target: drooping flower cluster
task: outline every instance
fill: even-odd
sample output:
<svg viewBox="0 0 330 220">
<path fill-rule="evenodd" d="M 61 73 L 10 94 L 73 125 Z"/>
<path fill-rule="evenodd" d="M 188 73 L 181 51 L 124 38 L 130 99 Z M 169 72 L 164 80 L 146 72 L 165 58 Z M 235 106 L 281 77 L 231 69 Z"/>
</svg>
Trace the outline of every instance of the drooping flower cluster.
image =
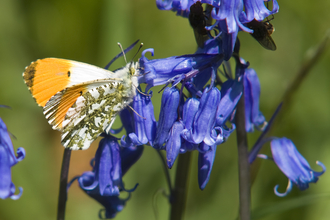
<svg viewBox="0 0 330 220">
<path fill-rule="evenodd" d="M 115 137 L 107 136 L 101 141 L 92 166 L 93 170 L 85 173 L 77 178 L 80 186 L 86 193 L 99 202 L 105 207 L 105 214 L 100 213 L 100 217 L 113 218 L 117 212 L 122 210 L 127 200 L 119 198 L 120 191 L 133 192 L 124 188 L 121 178 L 127 170 L 142 154 L 142 145 L 151 145 L 154 149 L 166 151 L 167 167 L 172 168 L 179 154 L 195 150 L 199 151 L 198 162 L 198 182 L 201 189 L 205 188 L 209 180 L 215 158 L 217 146 L 225 142 L 235 129 L 235 121 L 236 105 L 242 97 L 245 102 L 245 130 L 252 133 L 255 129 L 263 131 L 262 137 L 269 129 L 274 117 L 267 123 L 259 108 L 259 102 L 261 86 L 256 72 L 249 67 L 249 63 L 239 57 L 239 42 L 237 38 L 238 31 L 253 32 L 247 24 L 253 20 L 260 22 L 269 16 L 278 12 L 278 5 L 276 0 L 272 0 L 272 11 L 267 8 L 264 1 L 258 0 L 164 0 L 155 0 L 159 9 L 176 11 L 178 15 L 188 18 L 190 13 L 191 6 L 197 2 L 208 4 L 211 8 L 210 15 L 215 22 L 205 28 L 209 33 L 208 37 L 194 54 L 181 55 L 160 59 L 149 59 L 145 56 L 149 53 L 154 56 L 154 49 L 147 49 L 143 51 L 139 63 L 140 70 L 139 84 L 143 83 L 147 85 L 145 91 L 141 92 L 141 87 L 130 105 L 134 112 L 125 109 L 120 112 L 120 117 L 127 134 L 121 137 L 120 145 Z M 310 182 L 316 182 L 319 176 L 324 173 L 325 168 L 320 162 L 323 172 L 316 172 L 312 170 L 307 162 L 300 154 L 290 140 L 283 138 L 271 140 L 273 159 L 279 168 L 289 179 L 288 190 L 284 193 L 278 193 L 275 186 L 275 195 L 283 196 L 290 192 L 292 184 L 297 185 L 299 189 L 305 190 Z M 155 119 L 151 87 L 164 85 L 162 96 L 159 120 Z M 232 57 L 236 59 L 235 75 L 227 68 L 220 76 L 219 67 Z M 249 160 L 251 164 L 258 157 L 258 152 L 265 141 L 261 140 L 251 150 Z M 215 36 L 210 34 L 210 30 L 215 30 Z M 268 157 L 259 155 L 262 159 Z"/>
<path fill-rule="evenodd" d="M 17 149 L 17 156 L 15 156 L 14 150 L 8 131 L 6 125 L 0 117 L 0 198 L 5 199 L 10 198 L 14 200 L 18 199 L 22 195 L 23 189 L 20 187 L 18 188 L 20 192 L 18 195 L 15 195 L 16 188 L 11 179 L 11 168 L 20 161 L 24 159 L 25 155 L 25 150 L 21 147 Z"/>
<path fill-rule="evenodd" d="M 224 83 L 217 75 L 217 70 L 223 61 L 222 42 L 221 38 L 215 38 L 205 41 L 205 47 L 197 49 L 195 54 L 150 60 L 145 57 L 147 52 L 153 53 L 153 49 L 148 49 L 143 52 L 139 62 L 142 72 L 140 82 L 147 83 L 146 91 L 156 85 L 172 85 L 164 89 L 161 102 L 161 107 L 158 123 L 155 119 L 151 98 L 152 93 L 146 94 L 138 93 L 134 99 L 132 106 L 136 112 L 133 116 L 127 112 L 123 111 L 122 118 L 127 120 L 130 127 L 124 124 L 128 135 L 122 138 L 122 146 L 132 146 L 148 144 L 158 150 L 165 150 L 168 168 L 172 167 L 179 153 L 195 150 L 199 150 L 198 171 L 198 180 L 200 188 L 204 189 L 209 179 L 215 157 L 217 145 L 225 142 L 235 128 L 234 118 L 237 104 L 244 91 L 246 132 L 253 132 L 255 128 L 266 131 L 270 128 L 259 109 L 260 85 L 256 72 L 242 59 L 236 55 L 235 59 L 237 62 L 235 76 L 226 72 Z M 192 98 L 185 98 L 184 87 Z M 250 153 L 257 155 L 261 148 Z M 182 85 L 181 89 L 176 88 L 180 81 Z M 220 90 L 215 86 L 221 84 Z M 284 153 L 286 149 L 281 149 Z"/>
<path fill-rule="evenodd" d="M 91 197 L 103 205 L 105 209 L 100 210 L 99 215 L 100 218 L 114 218 L 116 214 L 124 208 L 126 201 L 130 198 L 130 194 L 126 199 L 119 198 L 120 191 L 127 191 L 129 194 L 134 191 L 137 185 L 132 190 L 126 190 L 122 181 L 122 177 L 128 170 L 140 157 L 143 151 L 143 146 L 130 147 L 124 148 L 119 145 L 117 139 L 112 136 L 105 136 L 100 142 L 95 157 L 91 162 L 93 170 L 84 173 L 80 176 L 73 178 L 68 187 L 77 179 L 81 189 Z"/>
<path fill-rule="evenodd" d="M 160 85 L 171 86 L 165 89 L 162 96 L 161 109 L 158 122 L 156 122 L 150 97 L 151 93 L 147 96 L 140 93 L 135 97 L 132 106 L 137 112 L 133 117 L 135 129 L 131 129 L 127 137 L 122 138 L 122 143 L 128 145 L 135 145 L 148 144 L 159 150 L 165 150 L 168 168 L 172 167 L 179 153 L 194 150 L 199 150 L 199 160 L 198 164 L 199 170 L 198 178 L 200 188 L 204 189 L 209 179 L 215 156 L 217 145 L 225 142 L 235 128 L 235 116 L 236 106 L 244 91 L 246 132 L 253 132 L 255 128 L 259 130 L 269 129 L 263 115 L 259 109 L 260 85 L 256 72 L 250 68 L 248 63 L 239 57 L 239 44 L 235 44 L 237 33 L 239 29 L 251 32 L 244 24 L 254 20 L 261 21 L 271 14 L 277 13 L 278 9 L 277 1 L 273 0 L 273 11 L 268 10 L 263 1 L 224 1 L 199 1 L 213 6 L 211 15 L 216 21 L 212 28 L 218 27 L 220 34 L 205 41 L 203 48 L 199 47 L 195 54 L 177 56 L 160 59 L 149 60 L 145 57 L 147 52 L 154 53 L 153 49 L 148 49 L 143 52 L 139 62 L 141 70 L 141 76 L 138 82 L 147 84 L 146 91 L 155 86 Z M 156 1 L 159 9 L 177 11 L 178 16 L 189 17 L 190 8 L 196 1 Z M 230 58 L 233 54 L 237 63 L 235 76 L 227 71 L 223 74 L 224 79 L 218 76 L 218 69 L 222 62 Z M 177 88 L 178 83 L 182 84 L 181 89 Z"/>
</svg>

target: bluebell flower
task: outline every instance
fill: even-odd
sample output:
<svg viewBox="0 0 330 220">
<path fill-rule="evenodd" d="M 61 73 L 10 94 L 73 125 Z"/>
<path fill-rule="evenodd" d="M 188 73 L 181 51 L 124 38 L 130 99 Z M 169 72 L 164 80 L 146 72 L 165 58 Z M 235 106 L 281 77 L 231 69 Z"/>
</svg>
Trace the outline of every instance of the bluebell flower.
<svg viewBox="0 0 330 220">
<path fill-rule="evenodd" d="M 217 88 L 211 88 L 213 89 L 206 88 L 203 93 L 200 99 L 194 98 L 188 99 L 184 104 L 182 110 L 182 119 L 178 120 L 174 116 L 172 120 L 165 120 L 170 128 L 170 130 L 163 134 L 167 137 L 165 146 L 167 154 L 168 167 L 172 167 L 175 160 L 179 153 L 183 153 L 187 151 L 198 150 L 201 155 L 207 155 L 206 158 L 211 158 L 211 156 L 215 151 L 216 145 L 220 144 L 228 137 L 232 130 L 226 130 L 226 127 L 216 125 L 217 114 L 221 97 L 220 92 Z M 199 161 L 200 167 L 208 166 L 209 168 L 208 175 L 202 174 L 205 178 L 201 187 L 202 189 L 206 186 L 212 166 L 213 160 L 211 166 L 205 165 L 211 161 L 207 160 Z M 205 169 L 201 169 L 201 172 L 205 172 Z M 175 113 L 177 107 L 173 109 Z M 203 180 L 203 177 L 199 178 Z"/>
<path fill-rule="evenodd" d="M 217 145 L 208 146 L 207 147 L 205 143 L 202 143 L 200 147 L 200 148 L 209 149 L 204 152 L 199 152 L 198 161 L 198 181 L 200 189 L 203 190 L 206 186 L 210 178 L 210 176 L 212 169 L 216 153 Z"/>
<path fill-rule="evenodd" d="M 184 127 L 182 121 L 176 121 L 171 128 L 167 142 L 165 146 L 166 150 L 166 154 L 167 164 L 168 168 L 172 168 L 173 165 L 180 151 L 182 139 L 181 136 L 181 132 L 183 131 Z"/>
<path fill-rule="evenodd" d="M 220 101 L 217 113 L 216 125 L 219 126 L 224 126 L 227 121 L 232 121 L 235 111 L 237 104 L 243 93 L 243 84 L 241 79 L 241 81 L 229 79 L 222 85 L 221 90 L 221 101 Z"/>
<path fill-rule="evenodd" d="M 139 83 L 147 83 L 146 92 L 153 86 L 168 84 L 174 82 L 179 76 L 180 80 L 182 79 L 189 79 L 200 73 L 200 69 L 204 70 L 204 69 L 213 67 L 215 70 L 219 67 L 222 61 L 223 56 L 218 54 L 195 54 L 180 56 L 176 56 L 160 59 L 156 59 L 150 60 L 145 57 L 145 53 L 150 52 L 153 57 L 154 51 L 153 49 L 147 49 L 142 52 L 142 56 L 139 60 L 139 64 L 141 69 L 145 75 L 142 75 L 139 79 Z"/>
<path fill-rule="evenodd" d="M 151 101 L 152 91 L 148 94 L 143 94 L 139 93 L 134 97 L 131 105 L 135 112 L 133 112 L 133 117 L 127 109 L 121 111 L 120 116 L 122 120 L 125 130 L 128 135 L 127 137 L 123 136 L 121 142 L 122 145 L 127 147 L 131 145 L 133 146 L 146 144 L 149 142 L 152 146 L 156 135 L 157 128 L 157 124 L 154 115 L 154 110 L 153 105 Z"/>
<path fill-rule="evenodd" d="M 245 27 L 239 19 L 240 16 L 243 11 L 243 4 L 242 0 L 222 0 L 219 7 L 214 7 L 211 13 L 212 18 L 216 20 L 215 24 L 211 27 L 217 27 L 221 31 L 222 41 L 222 48 L 225 56 L 224 57 L 225 60 L 229 60 L 232 54 L 235 45 L 238 32 L 240 29 L 248 32 L 252 32 L 247 28 Z"/>
<path fill-rule="evenodd" d="M 100 190 L 100 195 L 119 195 L 119 188 L 122 184 L 121 160 L 120 155 L 120 147 L 116 139 L 110 136 L 107 136 L 100 141 L 99 146 L 96 152 L 95 157 L 95 178 L 98 182 Z"/>
<path fill-rule="evenodd" d="M 203 141 L 205 144 L 210 145 L 219 144 L 223 141 L 221 135 L 222 134 L 217 134 L 217 132 L 213 129 L 217 129 L 213 126 L 215 126 L 217 115 L 218 106 L 220 102 L 220 96 L 221 98 L 220 91 L 216 88 L 211 88 L 213 89 L 206 88 L 203 93 L 202 98 L 201 96 L 200 103 L 198 109 L 196 113 L 193 117 L 192 127 L 184 129 L 182 133 L 182 137 L 187 141 L 195 144 L 199 144 Z"/>
<path fill-rule="evenodd" d="M 11 167 L 13 166 L 25 158 L 25 150 L 21 147 L 17 149 L 17 157 L 15 155 L 12 143 L 6 126 L 2 119 L 0 117 L 0 198 L 5 199 L 10 198 L 14 200 L 19 199 L 22 194 L 23 190 L 21 187 L 18 188 L 20 192 L 18 195 L 15 195 L 16 188 L 11 179 Z"/>
<path fill-rule="evenodd" d="M 100 218 L 111 218 L 115 217 L 116 213 L 122 210 L 126 202 L 130 198 L 123 199 L 119 198 L 120 191 L 124 190 L 130 193 L 135 190 L 136 186 L 130 190 L 125 189 L 122 181 L 122 177 L 128 170 L 140 157 L 143 151 L 143 146 L 121 148 L 117 141 L 117 139 L 111 136 L 107 136 L 100 141 L 95 157 L 92 161 L 93 170 L 84 173 L 80 176 L 74 178 L 69 182 L 68 189 L 75 180 L 78 180 L 79 185 L 83 191 L 93 198 L 105 207 L 105 210 L 102 209 L 99 214 Z M 105 211 L 104 217 L 101 212 Z"/>
<path fill-rule="evenodd" d="M 215 64 L 210 67 L 201 69 L 197 75 L 193 78 L 192 77 L 192 81 L 197 89 L 202 91 L 207 82 L 211 79 L 210 87 L 212 87 L 214 82 L 214 80 L 216 77 L 218 67 L 220 66 L 223 60 L 224 59 L 219 59 Z M 222 54 L 222 42 L 221 38 L 214 38 L 206 41 L 203 48 L 198 48 L 195 54 L 204 54 L 213 55 Z"/>
<path fill-rule="evenodd" d="M 274 189 L 275 194 L 282 197 L 287 195 L 292 189 L 293 184 L 297 186 L 300 190 L 304 190 L 308 188 L 310 183 L 316 183 L 319 177 L 325 172 L 326 168 L 320 161 L 315 162 L 322 167 L 322 172 L 317 172 L 312 170 L 309 164 L 304 157 L 300 154 L 291 140 L 286 138 L 276 138 L 271 141 L 271 145 L 272 159 L 282 172 L 288 177 L 289 181 L 286 191 L 283 193 L 279 193 L 278 190 L 279 185 L 276 185 Z M 259 155 L 259 157 L 269 159 L 266 155 Z"/>
<path fill-rule="evenodd" d="M 221 48 L 221 38 L 217 38 L 206 41 L 205 47 L 198 49 L 195 54 L 176 57 L 171 57 L 163 59 L 149 60 L 144 56 L 147 51 L 153 53 L 153 49 L 148 49 L 143 52 L 140 61 L 140 66 L 143 74 L 139 81 L 148 84 L 146 91 L 153 86 L 172 83 L 172 87 L 165 89 L 163 93 L 160 114 L 157 128 L 153 128 L 156 132 L 156 136 L 153 142 L 148 141 L 155 149 L 162 150 L 166 150 L 167 165 L 171 169 L 179 153 L 194 150 L 199 150 L 201 154 L 209 155 L 215 152 L 215 146 L 225 141 L 236 127 L 228 128 L 225 123 L 229 120 L 234 113 L 237 103 L 243 92 L 243 80 L 228 80 L 222 86 L 223 96 L 217 88 L 213 88 L 213 83 L 216 75 L 217 69 L 222 63 Z M 187 99 L 184 103 L 179 91 L 174 86 L 180 82 L 189 90 L 195 98 Z M 138 136 L 134 134 L 129 134 L 133 144 L 143 143 L 138 141 Z M 134 109 L 142 116 L 146 116 L 138 109 L 144 109 L 143 105 L 134 105 Z M 202 189 L 206 186 L 212 166 L 207 166 L 211 169 L 201 185 Z M 211 77 L 211 85 L 204 90 L 205 85 Z M 201 166 L 205 165 L 210 162 L 204 159 L 204 162 L 200 162 Z M 136 101 L 143 98 L 143 95 L 137 94 Z M 138 119 L 137 122 L 143 124 L 146 120 Z M 143 144 L 147 142 L 147 138 L 144 138 Z M 153 116 L 153 108 L 151 112 Z"/>
<path fill-rule="evenodd" d="M 144 148 L 143 146 L 137 146 L 135 147 L 129 147 L 121 148 L 120 152 L 121 162 L 122 175 L 124 176 L 131 166 L 135 164 L 141 156 L 143 152 Z"/>
<path fill-rule="evenodd" d="M 254 131 L 254 127 L 258 127 L 266 124 L 265 118 L 259 109 L 260 87 L 260 83 L 257 75 L 254 69 L 249 68 L 245 70 L 245 72 L 243 76 L 244 92 L 245 106 L 245 123 L 246 131 L 248 132 L 252 132 Z"/>
<path fill-rule="evenodd" d="M 162 10 L 171 10 L 177 12 L 177 15 L 179 15 L 183 17 L 188 17 L 189 15 L 191 5 L 195 3 L 197 1 L 195 0 L 156 0 L 156 4 L 159 9 Z"/>
<path fill-rule="evenodd" d="M 276 0 L 272 0 L 272 6 L 273 4 L 272 10 L 270 10 L 266 7 L 265 2 L 269 3 L 268 2 L 271 0 L 266 1 L 254 0 L 243 0 L 245 9 L 244 14 L 243 12 L 240 18 L 243 23 L 245 23 L 249 22 L 253 20 L 261 21 L 265 19 L 267 17 L 276 13 L 278 13 L 279 9 L 279 6 Z"/>
<path fill-rule="evenodd" d="M 161 106 L 161 110 L 157 130 L 157 132 L 153 147 L 156 149 L 162 149 L 166 150 L 167 165 L 170 169 L 179 153 L 183 153 L 187 151 L 199 149 L 198 150 L 204 153 L 224 141 L 223 136 L 226 131 L 220 126 L 215 126 L 217 117 L 218 107 L 221 97 L 220 92 L 217 88 L 205 89 L 200 99 L 194 98 L 189 99 L 184 103 L 183 107 L 179 107 L 180 103 L 180 96 L 179 91 L 175 88 L 166 88 L 163 94 Z M 208 150 L 201 146 L 209 146 Z M 178 108 L 180 113 L 180 117 L 178 117 Z"/>
<path fill-rule="evenodd" d="M 180 96 L 179 91 L 175 88 L 166 88 L 163 93 L 161 103 L 161 108 L 159 116 L 159 120 L 157 128 L 157 132 L 153 147 L 157 149 L 163 149 L 165 148 L 164 144 L 165 144 L 169 137 L 170 131 L 174 123 L 178 118 L 177 110 L 180 102 Z"/>
<path fill-rule="evenodd" d="M 184 128 L 188 130 L 191 130 L 193 126 L 194 118 L 198 110 L 200 103 L 200 101 L 196 98 L 188 98 L 184 104 L 182 112 L 182 123 L 184 124 Z M 180 150 L 180 153 L 184 153 L 187 151 L 197 150 L 199 144 L 192 143 L 183 139 L 182 142 Z"/>
</svg>

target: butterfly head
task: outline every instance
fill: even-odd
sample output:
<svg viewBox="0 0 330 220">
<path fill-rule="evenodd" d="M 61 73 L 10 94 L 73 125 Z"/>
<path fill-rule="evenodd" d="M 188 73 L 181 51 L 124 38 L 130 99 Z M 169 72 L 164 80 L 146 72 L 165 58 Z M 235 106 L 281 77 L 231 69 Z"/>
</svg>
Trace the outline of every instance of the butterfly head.
<svg viewBox="0 0 330 220">
<path fill-rule="evenodd" d="M 128 65 L 128 70 L 130 75 L 133 76 L 137 76 L 139 73 L 139 64 L 140 63 L 131 61 Z"/>
</svg>

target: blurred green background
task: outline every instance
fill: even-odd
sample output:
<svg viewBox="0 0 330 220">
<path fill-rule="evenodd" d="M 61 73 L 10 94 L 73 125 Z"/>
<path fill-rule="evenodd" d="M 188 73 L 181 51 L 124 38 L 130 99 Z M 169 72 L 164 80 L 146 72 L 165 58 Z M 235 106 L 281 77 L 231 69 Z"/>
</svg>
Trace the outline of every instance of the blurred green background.
<svg viewBox="0 0 330 220">
<path fill-rule="evenodd" d="M 189 25 L 188 20 L 177 16 L 172 11 L 158 11 L 154 0 L 105 0 L 101 1 L 73 0 L 0 0 L 0 103 L 11 106 L 12 110 L 0 109 L 0 116 L 6 123 L 10 132 L 18 138 L 12 140 L 15 148 L 24 147 L 26 151 L 26 158 L 12 169 L 13 183 L 24 188 L 23 196 L 18 201 L 0 200 L 0 220 L 22 219 L 49 220 L 56 218 L 59 176 L 63 148 L 60 143 L 60 132 L 53 131 L 45 119 L 40 108 L 35 103 L 22 79 L 22 73 L 27 65 L 39 58 L 54 57 L 76 60 L 103 67 L 120 51 L 117 42 L 126 47 L 137 39 L 144 43 L 144 49 L 151 47 L 155 49 L 155 58 L 194 53 L 196 46 L 193 31 Z M 307 51 L 318 44 L 323 38 L 330 26 L 329 1 L 318 3 L 306 0 L 296 1 L 279 1 L 280 11 L 272 22 L 276 30 L 272 36 L 279 48 L 274 52 L 265 50 L 248 33 L 240 33 L 241 47 L 241 55 L 257 71 L 262 85 L 261 109 L 268 120 L 287 87 L 302 64 Z M 303 83 L 280 124 L 274 129 L 274 135 L 279 137 L 286 136 L 292 140 L 314 169 L 321 170 L 314 162 L 320 159 L 329 169 L 330 165 L 330 85 L 330 53 L 328 49 Z M 295 187 L 288 196 L 281 198 L 274 195 L 273 189 L 276 184 L 280 184 L 279 192 L 285 191 L 287 179 L 271 161 L 264 161 L 252 189 L 252 207 L 257 217 L 267 220 L 283 219 L 309 219 L 328 220 L 330 215 L 330 178 L 327 172 L 322 176 L 317 184 L 311 184 L 309 189 L 302 192 Z M 237 162 L 236 138 L 233 134 L 228 142 L 218 147 L 217 154 L 210 180 L 204 191 L 199 190 L 197 180 L 197 152 L 194 152 L 190 177 L 186 219 L 236 219 L 238 207 Z M 139 183 L 138 187 L 122 212 L 115 219 L 155 219 L 152 204 L 155 196 L 159 220 L 168 219 L 169 204 L 159 191 L 167 188 L 161 164 L 155 151 L 150 147 L 146 147 L 143 156 L 124 177 L 125 187 L 130 188 Z M 82 192 L 76 182 L 69 190 L 66 215 L 67 219 L 98 219 L 98 210 L 102 207 Z M 69 179 L 90 169 L 89 162 L 97 149 L 97 141 L 87 151 L 72 152 Z M 110 69 L 115 69 L 125 64 L 123 59 L 119 59 Z M 249 136 L 250 146 L 254 143 L 258 134 Z M 170 172 L 174 177 L 175 167 Z M 132 52 L 127 55 L 129 60 L 132 56 Z M 119 127 L 118 121 L 113 127 Z"/>
</svg>

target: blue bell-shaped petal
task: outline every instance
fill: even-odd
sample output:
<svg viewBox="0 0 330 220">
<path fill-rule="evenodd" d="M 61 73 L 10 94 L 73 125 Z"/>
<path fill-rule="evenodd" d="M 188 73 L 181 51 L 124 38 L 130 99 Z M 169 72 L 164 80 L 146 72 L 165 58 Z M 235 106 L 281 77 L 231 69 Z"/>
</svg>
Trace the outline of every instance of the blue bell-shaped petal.
<svg viewBox="0 0 330 220">
<path fill-rule="evenodd" d="M 221 63 L 223 56 L 218 54 L 192 54 L 180 56 L 176 56 L 160 59 L 156 59 L 150 60 L 145 57 L 146 52 L 150 52 L 153 56 L 154 49 L 145 49 L 142 53 L 139 63 L 141 70 L 142 75 L 139 78 L 139 83 L 144 83 L 148 84 L 146 90 L 147 91 L 154 86 L 168 84 L 176 80 L 177 76 L 181 79 L 187 78 L 188 79 L 193 77 L 198 74 L 203 70 L 213 67 L 213 68 L 217 69 Z"/>
<path fill-rule="evenodd" d="M 19 199 L 22 194 L 23 190 L 20 186 L 19 189 L 20 193 L 17 195 L 15 195 L 16 188 L 11 179 L 11 167 L 15 165 L 25 157 L 25 151 L 22 147 L 17 149 L 17 156 L 15 156 L 14 150 L 6 125 L 0 117 L 0 198 L 5 199 L 10 198 L 14 200 Z"/>
<path fill-rule="evenodd" d="M 147 95 L 139 93 L 134 97 L 133 101 L 132 106 L 135 112 L 134 113 L 134 118 L 135 132 L 133 132 L 129 133 L 129 138 L 130 138 L 133 145 L 140 145 L 147 144 L 149 141 L 150 145 L 152 145 L 156 135 L 157 128 L 157 124 L 154 115 L 154 111 L 153 106 L 151 100 L 151 94 Z"/>
<path fill-rule="evenodd" d="M 99 184 L 100 194 L 101 195 L 114 196 L 112 195 L 119 196 L 119 187 L 122 183 L 121 162 L 119 145 L 116 139 L 110 136 L 108 136 L 100 140 L 99 147 L 96 152 L 95 157 L 95 177 Z"/>
<path fill-rule="evenodd" d="M 229 79 L 222 85 L 221 90 L 221 96 L 222 94 L 221 100 L 218 106 L 217 117 L 216 125 L 219 126 L 223 126 L 232 114 L 233 114 L 237 104 L 242 95 L 243 91 L 243 83 L 236 80 L 233 80 Z"/>
<path fill-rule="evenodd" d="M 182 122 L 175 122 L 172 127 L 170 131 L 168 140 L 166 144 L 166 152 L 167 164 L 168 168 L 172 168 L 173 165 L 180 151 L 181 145 L 181 133 L 184 128 L 184 126 Z"/>
<path fill-rule="evenodd" d="M 168 140 L 170 131 L 175 121 L 177 120 L 178 116 L 177 111 L 179 104 L 180 100 L 180 96 L 179 91 L 175 88 L 166 88 L 163 93 L 161 103 L 161 108 L 159 116 L 159 120 L 157 130 L 157 132 L 153 147 L 157 149 L 162 149 L 164 148 L 163 144 Z"/>
<path fill-rule="evenodd" d="M 210 148 L 205 152 L 199 152 L 198 161 L 198 181 L 200 189 L 203 190 L 206 186 L 209 180 L 213 165 L 216 153 L 217 146 L 215 145 L 211 146 L 201 146 L 201 148 Z M 201 143 L 201 145 L 206 145 L 205 143 Z"/>
<path fill-rule="evenodd" d="M 200 100 L 199 108 L 194 117 L 192 128 L 188 130 L 186 127 L 182 133 L 182 137 L 189 142 L 196 144 L 198 144 L 204 141 L 209 145 L 213 145 L 215 142 L 214 137 L 211 136 L 212 130 L 214 127 L 216 120 L 216 116 L 218 105 L 220 101 L 220 96 L 221 98 L 220 91 L 216 88 L 211 88 L 213 89 L 206 88 L 204 91 L 202 96 Z"/>
<path fill-rule="evenodd" d="M 289 179 L 289 186 L 284 194 L 277 191 L 278 185 L 274 189 L 276 195 L 280 196 L 284 196 L 288 194 L 291 190 L 290 185 L 295 184 L 300 190 L 304 190 L 308 188 L 310 182 L 316 183 L 319 177 L 325 172 L 326 168 L 322 163 L 317 161 L 317 164 L 322 167 L 322 172 L 317 172 L 312 170 L 309 164 L 306 160 L 298 151 L 295 146 L 290 139 L 284 138 L 277 139 L 273 139 L 271 142 L 271 146 L 272 156 L 274 161 L 279 168 Z"/>
<path fill-rule="evenodd" d="M 252 21 L 254 19 L 258 21 L 262 21 L 267 17 L 278 12 L 279 8 L 279 6 L 276 0 L 272 0 L 273 7 L 271 11 L 266 7 L 265 2 L 266 1 L 254 0 L 243 0 L 245 9 L 245 13 L 242 14 L 241 20 L 244 24 L 245 23 Z"/>
<path fill-rule="evenodd" d="M 124 175 L 133 164 L 137 162 L 137 161 L 141 156 L 143 152 L 144 148 L 143 146 L 137 146 L 135 147 L 126 147 L 121 149 L 120 151 L 121 163 L 122 174 L 124 177 Z"/>
<path fill-rule="evenodd" d="M 260 87 L 260 83 L 257 75 L 254 69 L 246 69 L 244 74 L 243 77 L 244 91 L 245 105 L 245 123 L 246 131 L 249 132 L 253 132 L 255 126 L 260 126 L 264 124 L 265 122 L 265 118 L 259 109 Z"/>
<path fill-rule="evenodd" d="M 218 24 L 222 33 L 221 34 L 223 43 L 222 46 L 223 51 L 225 60 L 229 60 L 232 54 L 235 45 L 238 32 L 241 29 L 245 31 L 252 32 L 242 24 L 239 18 L 243 10 L 243 4 L 242 0 L 222 0 L 219 7 L 220 8 L 214 7 L 212 11 L 212 18 L 218 21 Z"/>
</svg>

